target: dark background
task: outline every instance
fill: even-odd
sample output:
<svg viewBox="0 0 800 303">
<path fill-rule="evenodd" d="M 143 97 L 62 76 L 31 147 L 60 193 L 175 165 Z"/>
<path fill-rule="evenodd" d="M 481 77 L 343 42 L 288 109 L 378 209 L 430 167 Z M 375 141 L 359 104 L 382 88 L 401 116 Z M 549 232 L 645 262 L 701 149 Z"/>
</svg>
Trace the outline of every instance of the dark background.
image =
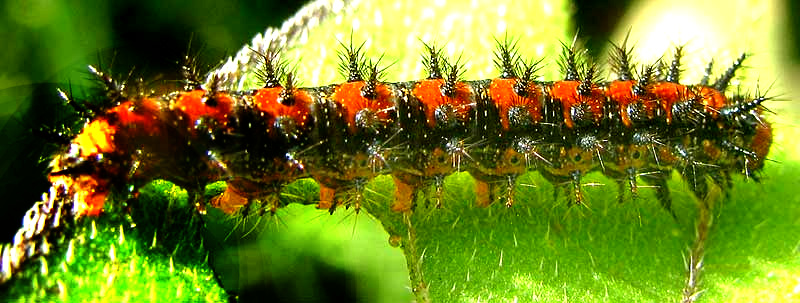
<svg viewBox="0 0 800 303">
<path fill-rule="evenodd" d="M 62 119 L 60 100 L 56 94 L 56 88 L 72 88 L 76 96 L 91 90 L 86 65 L 95 64 L 124 77 L 133 69 L 132 77 L 167 83 L 180 79 L 179 61 L 187 52 L 191 38 L 193 52 L 199 51 L 199 61 L 210 67 L 235 52 L 268 26 L 278 26 L 302 5 L 304 1 L 225 1 L 197 0 L 190 4 L 183 1 L 103 1 L 81 0 L 64 3 L 40 0 L 0 1 L 0 40 L 3 44 L 0 54 L 0 113 L 12 113 L 10 117 L 0 116 L 0 200 L 2 204 L 0 242 L 10 241 L 21 224 L 22 216 L 49 186 L 45 178 L 48 158 L 55 148 L 41 138 L 31 135 L 30 130 L 45 125 L 52 125 Z M 575 3 L 575 19 L 589 48 L 595 51 L 605 46 L 612 31 L 629 6 L 630 1 L 607 2 L 582 0 Z M 791 37 L 797 37 L 800 19 L 789 15 Z M 790 11 L 800 11 L 799 1 L 790 1 Z M 794 39 L 796 51 L 798 39 Z"/>
</svg>

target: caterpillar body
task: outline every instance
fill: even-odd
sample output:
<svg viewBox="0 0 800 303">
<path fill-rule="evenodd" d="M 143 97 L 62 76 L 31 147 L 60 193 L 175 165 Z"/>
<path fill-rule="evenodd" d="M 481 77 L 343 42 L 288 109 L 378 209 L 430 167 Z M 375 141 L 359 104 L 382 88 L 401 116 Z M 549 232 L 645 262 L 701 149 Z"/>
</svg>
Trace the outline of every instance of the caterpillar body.
<svg viewBox="0 0 800 303">
<path fill-rule="evenodd" d="M 309 175 L 320 184 L 319 207 L 332 210 L 342 203 L 360 210 L 365 183 L 379 174 L 391 174 L 396 185 L 392 210 L 402 212 L 414 208 L 418 189 L 433 185 L 429 199 L 440 207 L 443 178 L 456 171 L 468 171 L 476 180 L 477 205 L 488 206 L 499 193 L 510 207 L 514 202 L 515 177 L 533 170 L 566 190 L 569 201 L 582 204 L 581 177 L 595 170 L 617 180 L 635 196 L 638 176 L 656 187 L 660 203 L 669 211 L 671 202 L 665 180 L 674 169 L 682 175 L 694 193 L 702 197 L 707 189 L 701 181 L 706 175 L 724 187 L 729 186 L 730 173 L 741 173 L 752 179 L 762 166 L 771 142 L 771 128 L 760 114 L 766 97 L 725 96 L 725 89 L 746 56 L 742 56 L 712 84 L 707 73 L 699 85 L 686 85 L 679 83 L 681 48 L 677 48 L 671 63 L 646 65 L 635 78 L 625 44 L 615 47 L 612 69 L 619 78 L 608 82 L 597 81 L 596 66 L 583 62 L 574 47 L 564 47 L 564 80 L 549 82 L 535 81 L 536 62 L 521 61 L 512 41 L 499 42 L 496 61 L 501 77 L 487 80 L 461 81 L 462 65 L 443 56 L 439 48 L 427 45 L 424 60 L 428 75 L 427 79 L 389 84 L 379 80 L 385 69 L 361 56 L 362 46 L 344 45 L 341 68 L 348 82 L 320 87 L 298 89 L 277 52 L 263 53 L 264 66 L 260 74 L 265 87 L 251 91 L 227 92 L 188 79 L 187 90 L 162 96 L 129 98 L 116 89 L 122 85 L 98 71 L 116 105 L 89 122 L 65 153 L 55 156 L 50 181 L 64 184 L 64 191 L 78 196 L 79 214 L 99 215 L 108 194 L 120 185 L 142 185 L 154 179 L 166 179 L 192 191 L 218 180 L 227 180 L 227 190 L 210 203 L 230 213 L 259 199 L 273 213 L 279 206 L 275 195 L 287 183 Z M 204 201 L 197 201 L 197 208 L 203 213 Z"/>
</svg>

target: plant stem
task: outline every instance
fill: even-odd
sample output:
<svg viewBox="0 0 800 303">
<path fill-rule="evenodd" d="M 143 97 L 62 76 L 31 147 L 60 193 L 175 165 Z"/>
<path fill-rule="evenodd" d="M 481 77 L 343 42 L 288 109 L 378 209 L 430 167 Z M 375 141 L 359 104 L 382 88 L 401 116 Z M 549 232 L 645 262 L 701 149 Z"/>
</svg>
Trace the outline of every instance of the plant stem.
<svg viewBox="0 0 800 303">
<path fill-rule="evenodd" d="M 407 229 L 407 237 L 404 239 L 402 248 L 403 248 L 406 259 L 412 290 L 416 297 L 418 303 L 430 303 L 431 299 L 429 293 L 427 284 L 424 282 L 422 270 L 422 262 L 424 258 L 424 251 L 420 253 L 416 245 L 416 231 L 411 221 L 412 211 L 407 211 L 403 213 L 403 221 Z"/>
<path fill-rule="evenodd" d="M 699 202 L 699 206 L 695 239 L 693 244 L 689 251 L 689 259 L 687 267 L 687 275 L 686 282 L 684 286 L 682 303 L 694 303 L 704 291 L 699 286 L 700 281 L 703 268 L 703 261 L 707 239 L 713 222 L 713 217 L 712 213 L 714 202 L 720 199 L 721 187 L 708 177 L 705 181 L 710 189 Z"/>
</svg>

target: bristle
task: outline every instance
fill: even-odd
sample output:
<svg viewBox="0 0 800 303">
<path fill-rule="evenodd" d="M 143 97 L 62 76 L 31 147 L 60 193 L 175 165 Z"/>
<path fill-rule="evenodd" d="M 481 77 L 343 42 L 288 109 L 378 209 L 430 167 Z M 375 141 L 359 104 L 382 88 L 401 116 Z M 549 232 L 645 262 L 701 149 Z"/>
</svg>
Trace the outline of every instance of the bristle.
<svg viewBox="0 0 800 303">
<path fill-rule="evenodd" d="M 520 70 L 518 73 L 519 77 L 514 86 L 514 92 L 518 95 L 522 97 L 527 97 L 529 94 L 529 86 L 533 83 L 536 76 L 535 73 L 542 68 L 540 65 L 543 59 L 536 61 L 532 61 L 526 62 L 520 59 L 521 63 Z"/>
<path fill-rule="evenodd" d="M 577 60 L 577 55 L 575 51 L 575 41 L 573 41 L 572 45 L 568 46 L 562 42 L 562 47 L 563 49 L 561 59 L 559 63 L 564 74 L 564 81 L 580 81 L 579 66 Z"/>
<path fill-rule="evenodd" d="M 363 96 L 369 99 L 374 99 L 377 97 L 376 88 L 381 81 L 384 76 L 385 71 L 388 67 L 380 68 L 380 62 L 383 57 L 381 56 L 375 61 L 370 61 L 366 63 L 366 72 L 368 72 L 368 77 L 364 86 L 363 86 L 361 91 Z"/>
<path fill-rule="evenodd" d="M 712 72 L 714 63 L 713 58 L 707 65 L 705 69 L 704 68 L 704 73 L 699 85 L 704 86 L 708 86 Z"/>
<path fill-rule="evenodd" d="M 188 44 L 186 53 L 183 58 L 183 62 L 181 64 L 181 73 L 183 78 L 184 86 L 184 90 L 187 91 L 202 89 L 202 83 L 203 85 L 202 76 L 203 72 L 199 71 L 199 66 L 198 59 L 200 51 L 192 53 L 191 46 L 192 42 L 192 38 L 190 38 Z"/>
<path fill-rule="evenodd" d="M 627 48 L 627 44 L 630 34 L 630 30 L 629 30 L 620 46 L 612 42 L 612 49 L 610 57 L 610 65 L 613 73 L 614 73 L 618 76 L 618 80 L 623 81 L 633 80 L 632 70 L 636 67 L 632 62 L 631 53 L 632 55 L 634 47 Z"/>
<path fill-rule="evenodd" d="M 581 82 L 577 89 L 578 93 L 585 96 L 591 94 L 593 86 L 596 82 L 595 78 L 597 74 L 596 72 L 597 68 L 597 65 L 592 63 L 587 65 L 584 72 Z"/>
<path fill-rule="evenodd" d="M 731 142 L 727 140 L 722 140 L 720 144 L 722 147 L 728 150 L 753 159 L 757 159 L 758 155 L 754 152 L 746 149 Z"/>
<path fill-rule="evenodd" d="M 720 115 L 728 119 L 733 119 L 742 116 L 759 107 L 762 103 L 771 99 L 771 98 L 764 96 L 760 96 L 746 102 L 734 103 L 726 106 L 719 110 Z"/>
<path fill-rule="evenodd" d="M 270 88 L 280 86 L 280 82 L 285 73 L 286 67 L 286 62 L 281 59 L 278 51 L 269 51 L 265 53 L 262 53 L 255 50 L 251 50 L 261 58 L 262 67 L 255 72 L 257 79 L 264 83 L 263 88 Z"/>
<path fill-rule="evenodd" d="M 699 97 L 694 98 L 684 98 L 675 102 L 671 109 L 673 120 L 673 122 L 677 124 L 694 125 L 699 125 L 703 120 L 706 115 L 703 104 L 698 103 Z"/>
<path fill-rule="evenodd" d="M 106 73 L 95 67 L 89 64 L 88 68 L 90 72 L 95 76 L 97 80 L 101 82 L 106 95 L 110 102 L 115 102 L 123 100 L 127 98 L 124 91 L 125 91 L 126 81 L 119 82 Z"/>
<path fill-rule="evenodd" d="M 715 82 L 713 86 L 715 89 L 721 92 L 724 92 L 728 86 L 730 81 L 735 75 L 736 71 L 741 68 L 744 61 L 747 57 L 747 53 L 742 53 L 725 72 L 725 73 L 718 78 Z"/>
<path fill-rule="evenodd" d="M 747 149 L 741 146 L 735 144 L 727 140 L 722 140 L 721 144 L 720 142 L 721 147 L 744 158 L 741 167 L 744 173 L 747 178 L 756 178 L 751 171 L 749 163 L 751 162 L 758 162 L 761 160 L 756 152 Z M 728 181 L 730 177 L 728 174 Z M 730 184 L 730 181 L 726 183 Z M 730 187 L 730 185 L 727 186 Z"/>
<path fill-rule="evenodd" d="M 201 89 L 202 83 L 198 69 L 197 65 L 196 58 L 189 55 L 184 56 L 184 61 L 181 67 L 182 75 L 184 79 L 184 90 L 188 91 L 197 89 Z"/>
<path fill-rule="evenodd" d="M 204 104 L 208 106 L 214 107 L 218 106 L 217 93 L 221 91 L 221 81 L 218 76 L 214 75 L 204 89 L 206 90 L 205 94 L 205 98 L 203 100 Z"/>
<path fill-rule="evenodd" d="M 670 64 L 667 76 L 665 80 L 668 82 L 676 83 L 680 83 L 680 74 L 682 73 L 681 62 L 685 45 L 680 45 L 675 47 L 675 48 L 672 60 Z"/>
<path fill-rule="evenodd" d="M 445 80 L 441 87 L 442 94 L 449 97 L 455 97 L 456 91 L 456 83 L 460 81 L 461 76 L 464 72 L 463 66 L 461 62 L 461 56 L 452 63 L 446 60 L 443 62 L 445 68 L 443 69 L 446 74 Z"/>
<path fill-rule="evenodd" d="M 363 56 L 362 50 L 366 42 L 363 42 L 357 47 L 353 44 L 352 35 L 351 33 L 351 39 L 349 45 L 340 42 L 340 45 L 343 49 L 338 53 L 340 61 L 339 69 L 343 76 L 345 76 L 347 82 L 363 81 L 363 76 L 366 60 Z"/>
<path fill-rule="evenodd" d="M 508 79 L 509 78 L 517 78 L 518 76 L 517 72 L 520 58 L 517 52 L 517 40 L 510 40 L 507 35 L 502 42 L 495 38 L 496 46 L 494 53 L 495 58 L 493 60 L 494 64 L 500 72 L 500 78 Z"/>
<path fill-rule="evenodd" d="M 651 64 L 643 66 L 641 71 L 637 82 L 632 89 L 634 94 L 640 96 L 644 96 L 648 91 L 648 85 L 653 84 L 654 78 L 657 68 L 655 64 Z"/>
<path fill-rule="evenodd" d="M 283 89 L 279 95 L 279 103 L 280 103 L 286 106 L 290 106 L 294 105 L 295 101 L 294 91 L 296 89 L 294 81 L 294 74 L 290 72 L 287 73 L 285 82 L 283 86 Z"/>
<path fill-rule="evenodd" d="M 442 79 L 443 60 L 443 52 L 441 48 L 437 48 L 436 44 L 430 44 L 423 42 L 423 45 L 426 51 L 423 53 L 422 60 L 423 64 L 428 74 L 427 79 Z"/>
<path fill-rule="evenodd" d="M 81 119 L 87 120 L 93 118 L 95 112 L 99 112 L 101 109 L 87 102 L 77 102 L 73 96 L 71 85 L 70 86 L 69 93 L 65 92 L 58 87 L 57 91 L 62 100 L 75 111 L 79 115 Z"/>
</svg>

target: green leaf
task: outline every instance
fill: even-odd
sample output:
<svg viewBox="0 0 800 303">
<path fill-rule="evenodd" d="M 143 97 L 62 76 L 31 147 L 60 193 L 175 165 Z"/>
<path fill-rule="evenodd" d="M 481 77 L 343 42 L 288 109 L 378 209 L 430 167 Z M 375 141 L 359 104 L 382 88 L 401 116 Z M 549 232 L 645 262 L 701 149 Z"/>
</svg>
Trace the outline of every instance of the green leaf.
<svg viewBox="0 0 800 303">
<path fill-rule="evenodd" d="M 64 236 L 51 246 L 49 256 L 36 258 L 27 263 L 25 269 L 6 285 L 8 291 L 0 294 L 0 301 L 34 302 L 62 300 L 73 302 L 81 302 L 101 300 L 112 302 L 132 301 L 136 302 L 165 300 L 218 302 L 224 300 L 227 296 L 214 279 L 214 273 L 208 265 L 206 250 L 203 246 L 201 234 L 202 226 L 191 205 L 187 203 L 187 192 L 165 181 L 156 181 L 143 189 L 128 219 L 120 210 L 109 209 L 109 215 L 96 218 L 85 218 L 67 230 Z"/>
</svg>

